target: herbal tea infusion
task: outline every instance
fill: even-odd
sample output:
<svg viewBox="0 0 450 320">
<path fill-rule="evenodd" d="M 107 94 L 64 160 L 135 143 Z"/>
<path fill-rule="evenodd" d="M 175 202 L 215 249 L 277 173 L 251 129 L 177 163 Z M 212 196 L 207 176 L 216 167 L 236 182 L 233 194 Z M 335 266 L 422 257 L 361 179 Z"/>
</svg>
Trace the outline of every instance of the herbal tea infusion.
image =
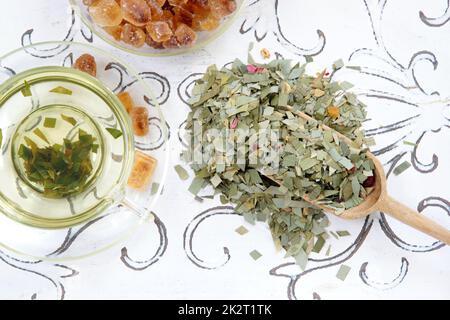
<svg viewBox="0 0 450 320">
<path fill-rule="evenodd" d="M 22 160 L 28 180 L 43 187 L 43 194 L 48 197 L 57 198 L 65 197 L 83 190 L 93 169 L 91 158 L 93 153 L 98 152 L 98 144 L 94 144 L 96 138 L 80 129 L 78 130 L 78 140 L 74 141 L 65 138 L 62 143 L 50 144 L 41 131 L 37 131 L 42 134 L 36 134 L 36 129 L 34 133 L 43 139 L 48 145 L 44 147 L 39 147 L 31 138 L 25 137 L 26 145 L 21 144 L 19 148 L 18 155 Z"/>
</svg>

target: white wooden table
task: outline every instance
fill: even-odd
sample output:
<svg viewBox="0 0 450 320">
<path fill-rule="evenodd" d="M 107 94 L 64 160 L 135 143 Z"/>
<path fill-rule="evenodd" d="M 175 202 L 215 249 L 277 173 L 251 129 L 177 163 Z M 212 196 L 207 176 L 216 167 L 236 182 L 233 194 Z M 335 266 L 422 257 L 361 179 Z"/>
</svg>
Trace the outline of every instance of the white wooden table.
<svg viewBox="0 0 450 320">
<path fill-rule="evenodd" d="M 190 82 L 210 64 L 222 65 L 238 57 L 245 60 L 249 41 L 255 42 L 254 56 L 258 57 L 260 48 L 268 48 L 272 53 L 304 62 L 304 55 L 315 56 L 309 72 L 321 70 L 340 58 L 349 64 L 361 66 L 361 70 L 348 70 L 342 76 L 354 83 L 361 98 L 368 106 L 370 121 L 366 123 L 367 132 L 376 137 L 377 145 L 373 149 L 380 157 L 387 172 L 406 159 L 413 166 L 399 176 L 389 175 L 388 188 L 392 195 L 450 228 L 450 146 L 450 90 L 449 86 L 450 64 L 450 21 L 449 2 L 444 0 L 420 1 L 364 0 L 247 0 L 240 16 L 221 38 L 198 52 L 170 58 L 147 58 L 130 56 L 113 50 L 89 32 L 73 14 L 67 2 L 62 0 L 19 0 L 8 3 L 8 9 L 0 12 L 0 55 L 30 42 L 65 39 L 82 42 L 93 41 L 94 45 L 111 50 L 142 71 L 155 72 L 154 80 L 149 80 L 161 104 L 171 130 L 170 146 L 172 158 L 164 192 L 155 210 L 158 216 L 157 223 L 144 225 L 132 238 L 112 249 L 92 258 L 58 264 L 47 262 L 30 263 L 0 248 L 0 299 L 94 299 L 107 298 L 184 299 L 188 298 L 259 299 L 349 299 L 450 298 L 450 249 L 380 213 L 375 213 L 365 220 L 348 222 L 331 216 L 331 230 L 348 230 L 352 236 L 332 241 L 331 256 L 315 255 L 304 273 L 274 248 L 269 230 L 265 225 L 248 226 L 230 207 L 221 207 L 218 200 L 195 201 L 186 190 L 189 182 L 181 182 L 172 167 L 177 164 L 181 144 L 178 138 L 179 129 L 188 111 L 185 90 Z M 342 263 L 352 267 L 346 282 L 339 281 L 335 275 Z M 251 231 L 242 237 L 233 230 L 243 224 Z M 248 254 L 255 248 L 264 255 L 255 262 Z M 417 143 L 415 147 L 403 144 L 403 139 Z"/>
</svg>

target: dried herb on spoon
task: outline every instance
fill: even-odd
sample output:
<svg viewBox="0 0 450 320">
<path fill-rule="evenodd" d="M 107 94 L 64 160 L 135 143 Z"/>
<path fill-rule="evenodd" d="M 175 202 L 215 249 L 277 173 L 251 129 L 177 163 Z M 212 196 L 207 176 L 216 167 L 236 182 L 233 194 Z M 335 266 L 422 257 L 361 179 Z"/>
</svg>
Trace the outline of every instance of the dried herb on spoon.
<svg viewBox="0 0 450 320">
<path fill-rule="evenodd" d="M 350 83 L 332 81 L 326 71 L 310 76 L 305 73 L 305 66 L 281 59 L 265 64 L 245 64 L 238 60 L 234 61 L 231 67 L 218 70 L 216 66 L 210 66 L 203 77 L 195 83 L 190 100 L 191 110 L 187 118 L 188 148 L 182 152 L 182 158 L 188 162 L 196 175 L 189 189 L 195 195 L 209 183 L 219 192 L 223 203 L 232 202 L 247 221 L 268 221 L 275 241 L 287 250 L 287 256 L 293 256 L 303 269 L 311 250 L 319 252 L 325 242 L 328 219 L 320 209 L 303 200 L 305 196 L 340 212 L 358 205 L 373 188 L 373 163 L 364 156 L 368 143 L 360 126 L 366 118 L 365 106 L 347 89 L 352 88 Z M 324 124 L 354 140 L 351 145 L 341 141 L 330 131 L 324 131 L 319 124 Z M 304 112 L 316 120 L 308 121 L 296 115 L 296 111 Z M 335 62 L 335 70 L 343 65 Z"/>
</svg>

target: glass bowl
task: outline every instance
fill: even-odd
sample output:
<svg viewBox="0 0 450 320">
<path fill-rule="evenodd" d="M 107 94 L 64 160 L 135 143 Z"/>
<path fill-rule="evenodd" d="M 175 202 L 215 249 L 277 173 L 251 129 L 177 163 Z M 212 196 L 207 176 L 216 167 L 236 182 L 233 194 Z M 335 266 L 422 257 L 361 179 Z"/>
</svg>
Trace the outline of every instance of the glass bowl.
<svg viewBox="0 0 450 320">
<path fill-rule="evenodd" d="M 91 31 L 103 40 L 113 46 L 119 49 L 133 54 L 145 56 L 167 56 L 176 55 L 196 50 L 205 46 L 215 40 L 225 32 L 232 24 L 243 6 L 244 0 L 236 0 L 236 4 L 237 6 L 235 12 L 223 19 L 219 27 L 212 31 L 197 32 L 198 37 L 196 42 L 193 46 L 165 49 L 155 49 L 145 44 L 142 48 L 136 48 L 132 46 L 116 40 L 102 28 L 96 25 L 92 20 L 90 16 L 86 5 L 83 4 L 83 0 L 69 0 L 70 3 L 73 9 L 81 19 L 85 25 L 89 27 Z"/>
<path fill-rule="evenodd" d="M 138 226 L 151 220 L 151 211 L 161 192 L 168 166 L 168 130 L 161 110 L 149 86 L 131 67 L 104 51 L 85 44 L 69 42 L 44 42 L 21 48 L 0 57 L 0 126 L 3 136 L 0 157 L 0 169 L 2 173 L 0 184 L 0 245 L 14 252 L 38 259 L 57 260 L 75 259 L 91 255 L 110 247 L 132 234 Z M 33 136 L 34 128 L 40 128 L 53 145 L 61 135 L 53 132 L 64 130 L 63 136 L 69 139 L 77 134 L 79 129 L 92 133 L 99 145 L 98 151 L 93 157 L 93 170 L 84 189 L 78 193 L 61 199 L 53 199 L 43 196 L 39 186 L 27 180 L 23 168 L 23 161 L 15 155 L 26 136 L 39 143 L 39 137 Z M 125 186 L 133 163 L 135 148 L 157 159 L 158 163 L 152 177 L 152 182 L 144 191 L 136 191 Z M 130 118 L 116 95 L 125 90 L 130 93 L 136 105 L 147 107 L 149 114 L 150 133 L 143 137 L 133 137 Z M 95 78 L 71 67 L 76 58 L 87 53 L 95 57 L 97 64 L 97 74 Z M 41 126 L 46 117 L 57 118 L 56 128 L 51 129 Z M 76 118 L 76 125 L 70 125 L 57 117 L 62 114 Z M 72 91 L 70 95 L 49 92 L 56 87 L 63 87 Z M 106 128 L 115 128 L 123 133 L 121 137 L 115 138 L 107 132 Z M 23 96 L 22 91 L 27 85 L 31 90 L 32 96 Z"/>
</svg>

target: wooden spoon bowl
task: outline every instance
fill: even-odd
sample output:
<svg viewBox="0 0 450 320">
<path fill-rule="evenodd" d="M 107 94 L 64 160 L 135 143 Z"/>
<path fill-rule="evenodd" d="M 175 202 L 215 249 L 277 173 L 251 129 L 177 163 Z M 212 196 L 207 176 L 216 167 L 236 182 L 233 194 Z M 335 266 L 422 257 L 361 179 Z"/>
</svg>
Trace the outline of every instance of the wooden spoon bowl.
<svg viewBox="0 0 450 320">
<path fill-rule="evenodd" d="M 357 206 L 343 212 L 339 216 L 345 219 L 354 219 L 366 216 L 376 211 L 381 211 L 414 228 L 439 240 L 448 245 L 450 245 L 450 231 L 441 225 L 428 218 L 394 199 L 387 193 L 386 178 L 383 168 L 380 162 L 372 153 L 368 152 L 367 155 L 373 162 L 375 166 L 374 172 L 375 174 L 375 189 L 365 198 L 364 202 Z"/>
<path fill-rule="evenodd" d="M 372 212 L 377 211 L 379 205 L 384 199 L 387 195 L 386 177 L 381 162 L 370 152 L 366 152 L 367 158 L 372 160 L 375 166 L 374 172 L 375 178 L 375 184 L 373 189 L 364 200 L 360 205 L 344 211 L 339 216 L 346 219 L 355 219 L 364 217 Z"/>
</svg>

